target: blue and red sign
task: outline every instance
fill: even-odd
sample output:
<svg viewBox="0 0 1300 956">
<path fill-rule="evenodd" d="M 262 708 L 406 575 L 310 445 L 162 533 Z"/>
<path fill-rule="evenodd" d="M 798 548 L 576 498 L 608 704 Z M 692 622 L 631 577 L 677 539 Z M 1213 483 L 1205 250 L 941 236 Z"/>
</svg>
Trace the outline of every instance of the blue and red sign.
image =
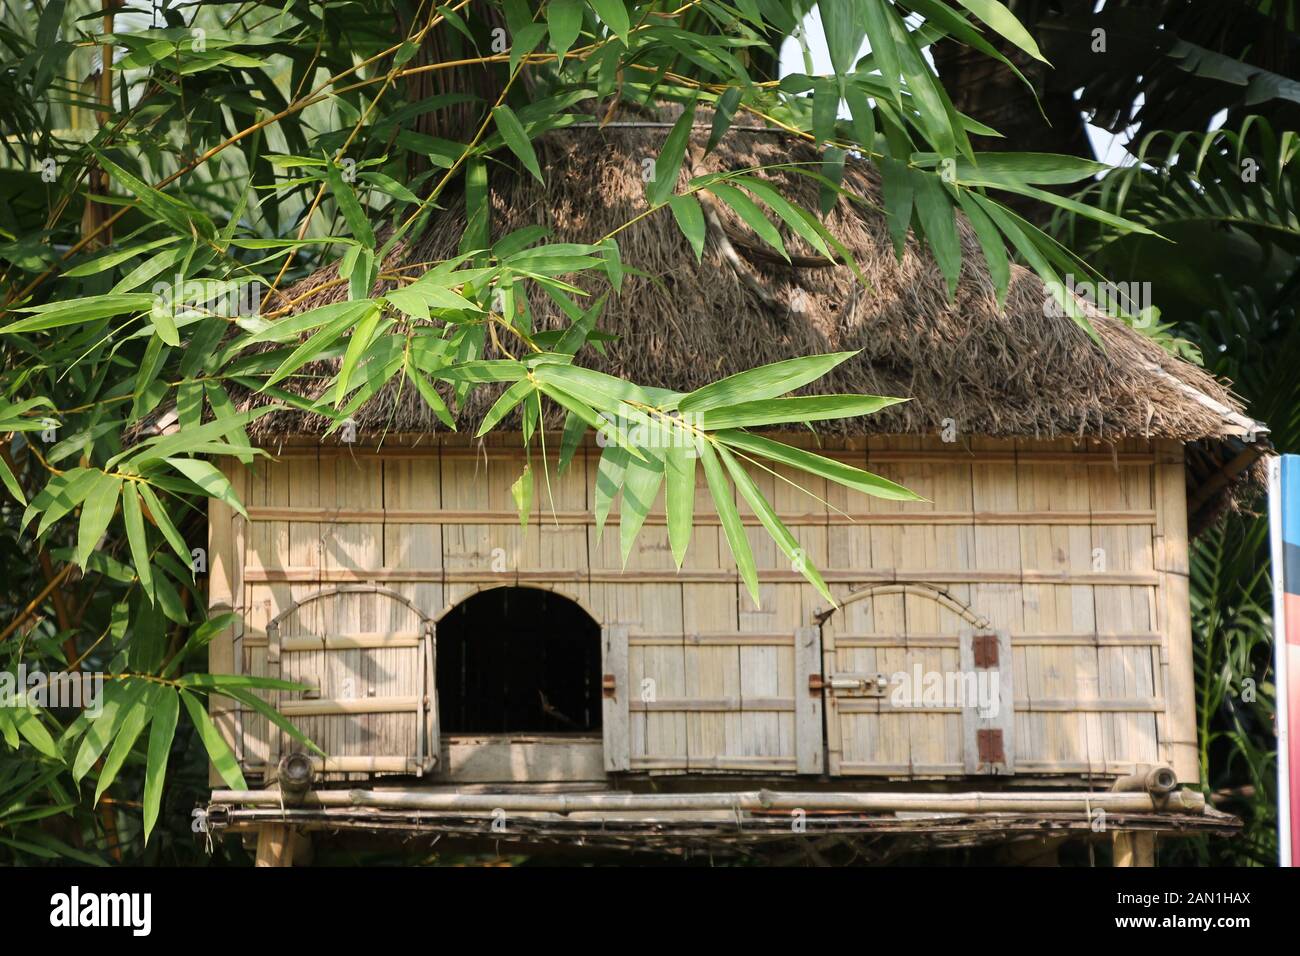
<svg viewBox="0 0 1300 956">
<path fill-rule="evenodd" d="M 1275 645 L 1279 782 L 1280 863 L 1289 867 L 1300 861 L 1300 456 L 1284 455 L 1272 462 L 1270 469 L 1270 509 L 1274 579 Z"/>
</svg>

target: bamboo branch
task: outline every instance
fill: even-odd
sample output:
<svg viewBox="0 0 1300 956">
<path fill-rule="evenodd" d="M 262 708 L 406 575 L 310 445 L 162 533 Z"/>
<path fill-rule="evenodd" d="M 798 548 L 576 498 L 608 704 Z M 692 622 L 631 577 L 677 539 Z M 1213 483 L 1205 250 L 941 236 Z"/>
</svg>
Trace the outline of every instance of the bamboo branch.
<svg viewBox="0 0 1300 956">
<path fill-rule="evenodd" d="M 46 598 L 60 586 L 74 566 L 68 563 L 59 573 L 49 580 L 45 587 L 9 624 L 0 634 L 0 643 L 8 638 L 33 612 L 39 608 Z"/>
</svg>

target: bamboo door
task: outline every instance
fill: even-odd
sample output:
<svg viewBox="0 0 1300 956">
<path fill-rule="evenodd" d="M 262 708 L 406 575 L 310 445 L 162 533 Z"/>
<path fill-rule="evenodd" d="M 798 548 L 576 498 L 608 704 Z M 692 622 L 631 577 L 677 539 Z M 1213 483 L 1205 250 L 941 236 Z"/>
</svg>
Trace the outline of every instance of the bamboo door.
<svg viewBox="0 0 1300 956">
<path fill-rule="evenodd" d="M 312 593 L 291 605 L 267 626 L 267 674 L 306 686 L 306 691 L 279 691 L 278 710 L 326 753 L 316 766 L 328 775 L 389 773 L 424 775 L 439 761 L 434 656 L 434 622 L 401 593 L 373 585 L 336 586 Z M 307 750 L 296 738 L 270 727 L 268 765 L 273 768 L 285 749 Z"/>
<path fill-rule="evenodd" d="M 832 775 L 853 776 L 869 775 L 907 778 L 1009 773 L 1014 769 L 1014 701 L 1009 637 L 940 589 L 921 584 L 879 586 L 858 593 L 824 621 L 821 631 L 823 663 L 819 684 L 825 702 L 828 770 Z"/>
</svg>

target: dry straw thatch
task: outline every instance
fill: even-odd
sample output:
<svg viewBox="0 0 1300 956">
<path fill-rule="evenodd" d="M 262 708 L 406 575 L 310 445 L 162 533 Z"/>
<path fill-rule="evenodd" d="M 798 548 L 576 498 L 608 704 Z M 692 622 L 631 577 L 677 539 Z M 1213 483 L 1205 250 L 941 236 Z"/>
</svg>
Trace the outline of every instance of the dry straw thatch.
<svg viewBox="0 0 1300 956">
<path fill-rule="evenodd" d="M 861 353 L 813 387 L 818 392 L 860 392 L 906 397 L 912 400 L 874 416 L 829 426 L 847 432 L 934 434 L 949 417 L 963 433 L 1002 437 L 1160 437 L 1187 441 L 1220 435 L 1225 419 L 1178 386 L 1179 382 L 1239 412 L 1240 408 L 1219 382 L 1113 318 L 1094 315 L 1103 351 L 1069 317 L 1047 314 L 1048 290 L 1033 273 L 1015 266 L 1005 310 L 999 308 L 977 239 L 964 219 L 959 223 L 964 259 L 956 301 L 950 301 L 942 276 L 930 253 L 910 237 L 901 261 L 893 253 L 873 167 L 851 161 L 844 185 L 866 200 L 866 206 L 841 200 L 826 224 L 853 253 L 868 283 L 863 287 L 847 266 L 829 266 L 801 241 L 783 232 L 796 264 L 787 266 L 720 203 L 710 204 L 729 243 L 713 231 L 700 266 L 665 208 L 618 234 L 624 262 L 648 275 L 627 277 L 621 294 L 610 297 L 599 327 L 617 336 L 604 357 L 589 349 L 580 357 L 585 364 L 650 385 L 686 391 L 755 365 L 816 352 L 861 349 Z M 499 175 L 493 185 L 494 238 L 531 224 L 546 226 L 556 241 L 593 242 L 646 210 L 641 160 L 657 156 L 667 129 L 639 126 L 566 129 L 546 135 L 539 145 L 546 187 L 524 175 Z M 768 131 L 734 129 L 710 155 L 702 155 L 707 129 L 698 129 L 682 177 L 720 170 L 803 162 L 818 170 L 817 154 L 807 145 Z M 372 400 L 356 417 L 362 431 L 425 432 L 443 428 L 411 388 Z M 461 204 L 450 197 L 422 239 L 395 249 L 384 266 L 452 257 L 465 223 Z M 332 265 L 285 291 L 300 311 L 346 297 Z M 259 420 L 260 434 L 323 432 L 327 419 L 286 412 Z M 764 174 L 806 207 L 816 208 L 817 182 L 789 173 Z M 538 328 L 563 328 L 568 319 L 540 292 L 531 301 Z M 459 411 L 462 425 L 476 423 L 492 397 L 482 392 L 477 402 Z"/>
<path fill-rule="evenodd" d="M 627 276 L 621 294 L 611 296 L 598 327 L 616 336 L 603 355 L 588 347 L 581 362 L 643 384 L 685 391 L 756 365 L 821 351 L 862 350 L 808 391 L 870 393 L 911 399 L 874 416 L 818 426 L 824 433 L 936 434 L 948 418 L 962 434 L 1022 438 L 1165 438 L 1206 444 L 1215 463 L 1233 457 L 1216 447 L 1242 408 L 1221 383 L 1114 318 L 1093 314 L 1104 350 L 1069 318 L 1045 306 L 1051 294 L 1035 274 L 1015 265 L 1005 308 L 1000 308 L 978 241 L 968 223 L 958 217 L 964 259 L 956 299 L 951 301 L 938 266 L 925 245 L 910 236 L 901 259 L 896 256 L 879 203 L 879 182 L 873 166 L 850 160 L 844 185 L 866 202 L 839 201 L 826 225 L 854 254 L 867 283 L 862 285 L 847 266 L 830 264 L 783 228 L 794 263 L 783 262 L 723 204 L 705 202 L 715 218 L 700 265 L 665 207 L 617 235 L 624 263 L 646 274 Z M 493 183 L 493 237 L 532 225 L 546 226 L 555 241 L 594 242 L 647 210 L 641 162 L 659 155 L 668 124 L 632 123 L 573 127 L 547 134 L 537 143 L 546 186 L 523 174 L 499 173 Z M 772 130 L 735 128 L 706 156 L 707 127 L 697 127 L 682 175 L 798 163 L 819 170 L 819 156 L 808 144 Z M 426 433 L 444 429 L 413 390 L 395 384 L 353 416 L 363 433 Z M 422 238 L 395 248 L 384 267 L 453 257 L 464 226 L 463 201 L 449 195 Z M 299 310 L 340 300 L 347 292 L 331 265 L 285 291 Z M 254 428 L 257 438 L 324 432 L 327 418 L 282 411 L 259 419 Z M 779 171 L 763 174 L 806 208 L 816 208 L 818 184 L 807 177 Z M 569 322 L 540 291 L 530 299 L 537 328 L 563 328 Z M 496 393 L 484 388 L 458 414 L 461 428 L 474 428 Z M 322 364 L 296 386 L 305 394 L 321 394 L 331 368 Z M 240 404 L 261 404 L 263 396 L 244 394 Z"/>
</svg>

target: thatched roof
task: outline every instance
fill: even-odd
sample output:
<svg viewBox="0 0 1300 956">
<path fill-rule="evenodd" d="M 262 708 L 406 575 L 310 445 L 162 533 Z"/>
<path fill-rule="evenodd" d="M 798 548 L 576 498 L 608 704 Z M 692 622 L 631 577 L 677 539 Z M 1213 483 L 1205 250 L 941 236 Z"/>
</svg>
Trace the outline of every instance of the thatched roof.
<svg viewBox="0 0 1300 956">
<path fill-rule="evenodd" d="M 1117 320 L 1094 313 L 1101 349 L 1068 317 L 1045 306 L 1050 294 L 1035 274 L 1015 265 L 1005 309 L 999 308 L 978 241 L 964 218 L 959 222 L 964 258 L 956 300 L 950 301 L 940 270 L 924 245 L 909 237 L 901 262 L 895 255 L 879 200 L 879 184 L 873 166 L 850 160 L 844 186 L 868 201 L 865 205 L 840 201 L 826 225 L 853 253 L 868 283 L 862 286 L 848 267 L 828 264 L 802 241 L 783 232 L 794 266 L 776 257 L 723 205 L 710 206 L 717 218 L 699 266 L 666 208 L 618 234 L 624 262 L 648 275 L 626 277 L 621 294 L 609 298 L 599 328 L 616 336 L 603 356 L 587 348 L 583 363 L 649 385 L 685 391 L 759 364 L 822 351 L 862 350 L 816 385 L 815 391 L 872 393 L 912 399 L 868 418 L 818 425 L 823 432 L 935 435 L 950 418 L 964 435 L 1033 438 L 1167 438 L 1204 447 L 1209 470 L 1228 460 L 1260 430 L 1222 383 Z M 641 161 L 659 154 L 667 124 L 634 124 L 576 127 L 549 133 L 537 144 L 546 186 L 525 175 L 499 174 L 493 183 L 493 238 L 534 223 L 549 227 L 554 241 L 593 242 L 646 210 Z M 698 128 L 681 177 L 719 170 L 819 160 L 812 147 L 774 131 L 737 127 L 706 157 L 707 127 Z M 444 429 L 411 387 L 379 396 L 354 416 L 361 432 L 426 433 Z M 422 238 L 394 250 L 387 266 L 452 257 L 464 227 L 463 202 L 450 195 Z M 302 309 L 341 299 L 347 294 L 331 265 L 285 291 Z M 263 418 L 254 425 L 257 438 L 325 431 L 326 418 L 283 411 Z M 815 209 L 818 185 L 806 177 L 778 172 L 781 188 Z M 531 301 L 537 327 L 563 328 L 569 320 L 540 292 Z M 466 428 L 479 420 L 494 396 L 485 389 L 459 415 Z M 243 395 L 241 404 L 261 403 L 262 396 Z"/>
</svg>

